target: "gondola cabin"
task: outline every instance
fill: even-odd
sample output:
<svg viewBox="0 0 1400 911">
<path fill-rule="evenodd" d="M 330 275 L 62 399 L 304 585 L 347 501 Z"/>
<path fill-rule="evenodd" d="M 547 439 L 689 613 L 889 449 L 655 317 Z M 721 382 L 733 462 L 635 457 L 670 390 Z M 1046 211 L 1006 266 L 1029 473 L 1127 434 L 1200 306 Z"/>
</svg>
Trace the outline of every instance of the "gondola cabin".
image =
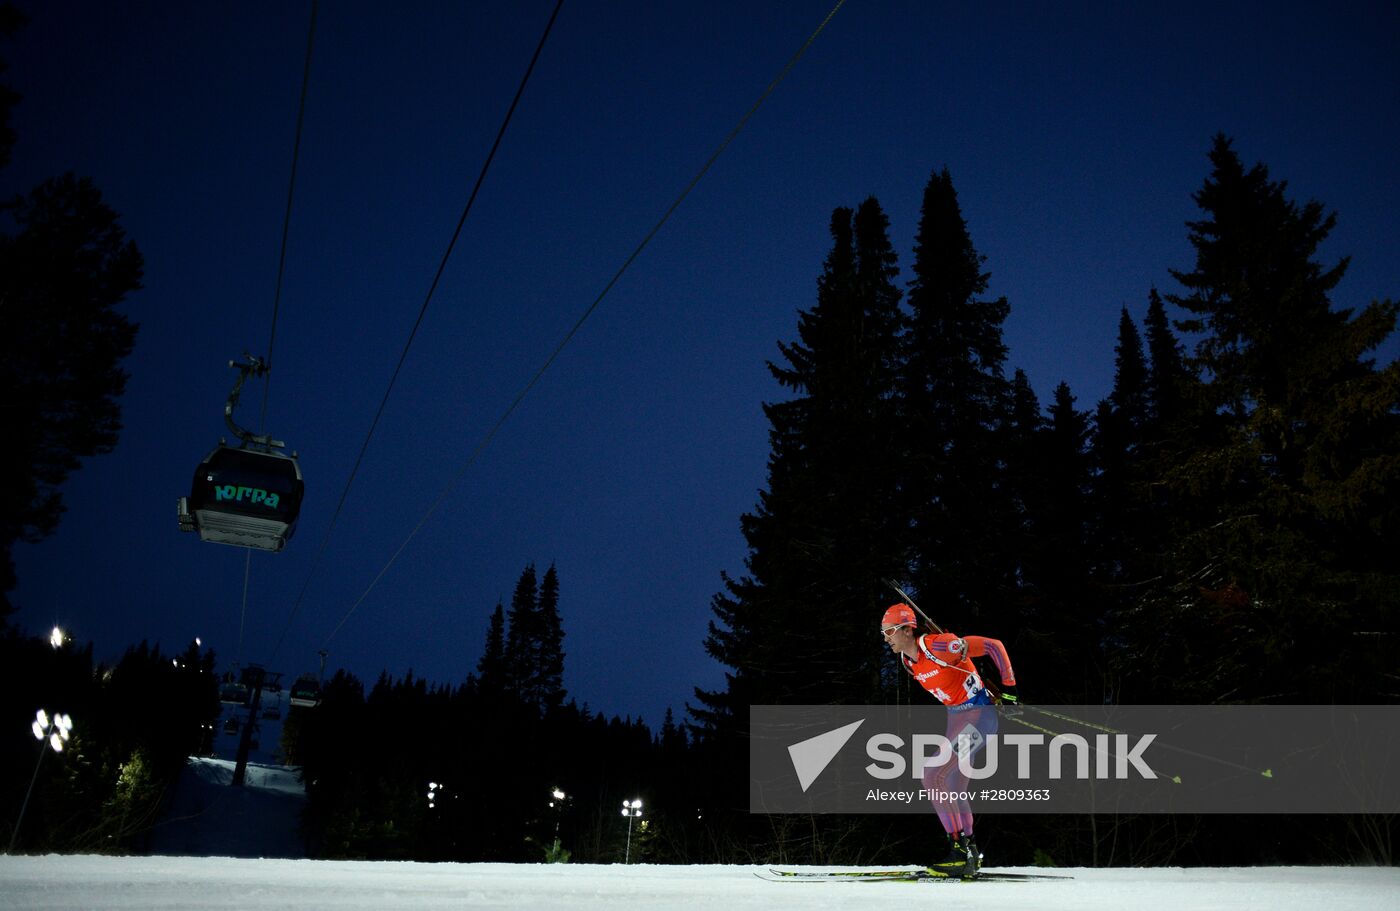
<svg viewBox="0 0 1400 911">
<path fill-rule="evenodd" d="M 249 448 L 236 448 L 220 443 L 198 467 L 194 475 L 190 496 L 178 500 L 179 525 L 182 531 L 198 532 L 203 541 L 276 552 L 281 550 L 293 535 L 304 495 L 304 481 L 295 456 Z"/>
<path fill-rule="evenodd" d="M 297 680 L 290 689 L 289 698 L 290 704 L 295 707 L 316 707 L 319 703 L 321 694 L 319 684 L 315 678 L 304 677 Z"/>
</svg>

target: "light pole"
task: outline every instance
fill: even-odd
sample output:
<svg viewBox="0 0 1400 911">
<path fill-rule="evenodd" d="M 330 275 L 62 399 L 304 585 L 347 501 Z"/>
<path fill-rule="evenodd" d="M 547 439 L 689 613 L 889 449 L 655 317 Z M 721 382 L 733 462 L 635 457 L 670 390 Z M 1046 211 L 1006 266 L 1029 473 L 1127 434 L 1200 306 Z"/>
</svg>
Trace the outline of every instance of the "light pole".
<svg viewBox="0 0 1400 911">
<path fill-rule="evenodd" d="M 13 829 L 7 853 L 13 853 L 17 838 L 43 759 L 49 748 L 56 752 L 62 752 L 65 743 L 69 740 L 73 723 L 67 714 L 59 714 L 51 717 L 41 708 L 36 714 L 36 718 L 30 728 L 40 742 L 47 740 L 46 744 L 41 745 L 39 757 L 18 818 Z"/>
<path fill-rule="evenodd" d="M 546 863 L 568 863 L 571 853 L 562 847 L 560 836 L 563 814 L 566 810 L 567 802 L 570 798 L 562 789 L 556 786 L 550 792 L 551 800 L 548 805 L 555 817 L 555 826 L 553 840 L 544 850 L 545 859 Z"/>
<path fill-rule="evenodd" d="M 555 810 L 556 819 L 555 842 L 557 843 L 559 839 L 560 828 L 564 806 L 564 802 L 568 799 L 568 795 L 556 786 L 551 793 L 553 800 L 549 805 L 551 809 Z"/>
<path fill-rule="evenodd" d="M 625 857 L 625 864 L 630 864 L 630 842 L 632 831 L 632 820 L 642 816 L 642 802 L 639 797 L 631 801 L 624 800 L 622 804 L 622 815 L 628 818 L 628 827 Z"/>
<path fill-rule="evenodd" d="M 429 782 L 429 789 L 427 794 L 428 806 L 430 810 L 437 808 L 436 800 L 444 796 L 446 792 L 445 784 L 434 782 Z"/>
</svg>

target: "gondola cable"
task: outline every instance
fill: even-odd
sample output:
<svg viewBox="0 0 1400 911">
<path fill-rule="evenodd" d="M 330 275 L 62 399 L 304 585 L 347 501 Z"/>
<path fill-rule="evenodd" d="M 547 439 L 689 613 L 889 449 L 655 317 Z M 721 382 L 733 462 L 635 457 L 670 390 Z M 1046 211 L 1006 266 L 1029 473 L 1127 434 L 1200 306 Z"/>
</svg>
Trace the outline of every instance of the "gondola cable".
<svg viewBox="0 0 1400 911">
<path fill-rule="evenodd" d="M 269 337 L 265 363 L 270 368 L 275 343 L 291 219 L 292 215 L 300 148 L 312 61 L 319 0 L 312 0 L 310 17 L 292 154 L 292 158 L 282 232 Z M 251 570 L 251 549 L 245 552 L 245 562 L 240 623 L 235 666 L 241 665 Z M 271 374 L 266 372 L 259 423 L 259 434 L 266 434 L 266 421 L 270 398 Z"/>
<path fill-rule="evenodd" d="M 268 367 L 272 366 L 284 272 L 298 166 L 300 145 L 312 62 L 318 6 L 318 0 L 312 0 L 307 42 L 292 155 L 292 159 L 279 255 L 269 339 L 265 360 Z M 259 433 L 265 433 L 271 383 L 271 373 L 265 379 L 259 426 Z"/>
<path fill-rule="evenodd" d="M 846 1 L 838 0 L 835 5 L 711 155 L 694 177 L 645 236 L 532 377 L 486 434 L 388 561 L 350 608 L 325 641 L 322 648 L 326 648 L 456 486 L 516 409 L 629 268 L 749 121 L 790 72 Z"/>
<path fill-rule="evenodd" d="M 515 93 L 441 260 L 382 398 L 314 558 L 310 570 L 269 659 L 269 664 L 277 655 L 305 598 L 311 582 L 326 550 L 331 536 L 406 359 L 468 217 L 545 45 L 563 4 L 563 0 L 557 1 L 532 57 Z"/>
</svg>

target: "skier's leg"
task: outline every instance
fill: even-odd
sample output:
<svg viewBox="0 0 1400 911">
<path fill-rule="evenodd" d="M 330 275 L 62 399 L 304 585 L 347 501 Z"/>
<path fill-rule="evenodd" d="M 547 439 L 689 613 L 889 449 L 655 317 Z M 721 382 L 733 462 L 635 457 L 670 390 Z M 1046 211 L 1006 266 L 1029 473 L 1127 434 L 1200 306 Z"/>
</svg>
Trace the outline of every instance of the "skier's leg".
<svg viewBox="0 0 1400 911">
<path fill-rule="evenodd" d="M 946 780 L 950 770 L 956 772 L 956 764 L 945 763 L 940 765 L 929 765 L 924 768 L 922 776 L 922 783 L 945 831 L 951 836 L 956 833 L 953 817 L 954 807 L 946 800 L 939 798 L 950 790 Z"/>
<path fill-rule="evenodd" d="M 983 750 L 988 738 L 998 730 L 998 718 L 992 705 L 969 709 L 949 717 L 949 739 L 961 761 L 970 765 L 977 754 Z M 958 832 L 957 843 L 967 860 L 964 876 L 972 876 L 980 868 L 982 856 L 973 836 L 974 816 L 968 795 L 969 779 L 962 771 L 961 765 L 955 765 L 956 775 L 950 775 L 951 789 L 959 793 L 959 797 L 952 807 L 951 815 Z"/>
</svg>

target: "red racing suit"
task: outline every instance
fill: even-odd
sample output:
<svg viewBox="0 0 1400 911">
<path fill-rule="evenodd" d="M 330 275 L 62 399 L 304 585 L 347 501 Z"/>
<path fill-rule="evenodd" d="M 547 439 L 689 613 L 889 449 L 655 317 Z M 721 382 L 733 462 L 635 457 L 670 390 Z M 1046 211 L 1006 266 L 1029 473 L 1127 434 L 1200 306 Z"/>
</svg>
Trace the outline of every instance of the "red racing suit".
<svg viewBox="0 0 1400 911">
<path fill-rule="evenodd" d="M 1004 686 L 1016 686 L 1014 672 L 1006 649 L 999 640 L 977 636 L 961 638 L 947 632 L 922 636 L 917 639 L 918 656 L 916 660 L 900 655 L 905 666 L 923 688 L 945 705 L 951 707 L 967 704 L 991 704 L 990 697 L 970 658 L 989 656 L 992 660 Z"/>
</svg>

